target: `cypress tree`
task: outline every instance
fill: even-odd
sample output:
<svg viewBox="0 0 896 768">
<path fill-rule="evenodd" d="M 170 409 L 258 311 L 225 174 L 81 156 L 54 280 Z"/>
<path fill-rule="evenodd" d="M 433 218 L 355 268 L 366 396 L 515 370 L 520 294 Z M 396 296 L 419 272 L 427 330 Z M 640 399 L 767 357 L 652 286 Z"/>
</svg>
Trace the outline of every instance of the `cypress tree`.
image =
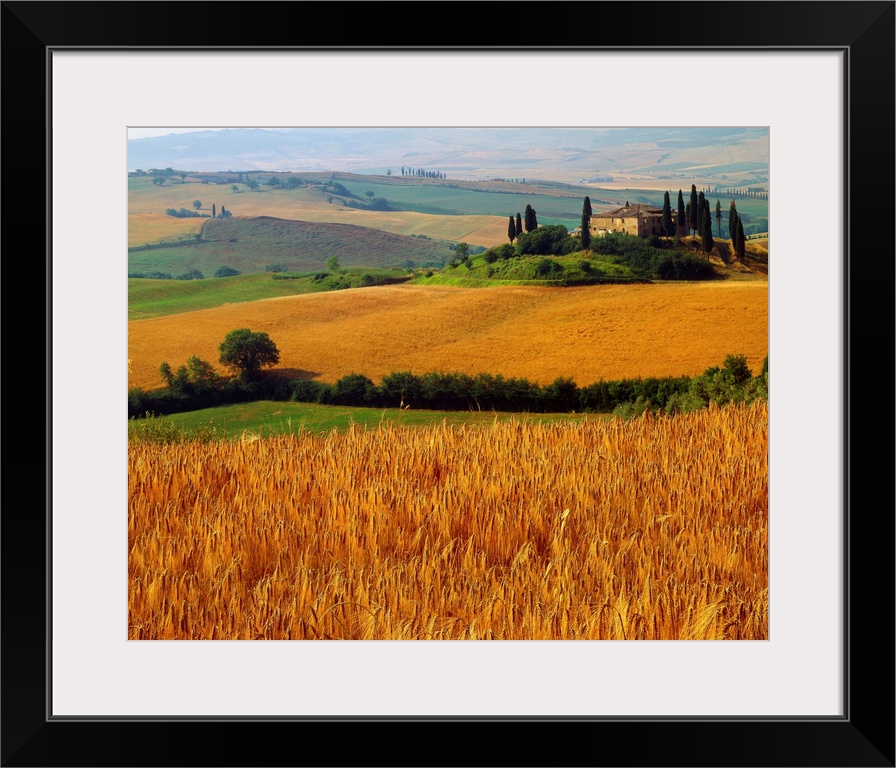
<svg viewBox="0 0 896 768">
<path fill-rule="evenodd" d="M 704 197 L 702 192 L 698 193 L 697 224 L 697 236 L 702 240 L 704 236 L 705 208 L 706 206 Z"/>
<path fill-rule="evenodd" d="M 721 226 L 722 216 L 721 205 L 720 200 L 717 199 L 715 211 L 715 216 L 717 221 L 718 233 L 719 238 L 721 239 Z"/>
<path fill-rule="evenodd" d="M 729 208 L 729 219 L 728 223 L 729 227 L 729 236 L 732 241 L 732 245 L 736 247 L 736 236 L 738 216 L 734 199 L 732 199 Z"/>
<path fill-rule="evenodd" d="M 512 215 L 509 217 L 508 232 L 508 237 L 511 244 L 516 237 L 516 230 L 514 218 Z"/>
<path fill-rule="evenodd" d="M 741 219 L 738 216 L 737 223 L 737 231 L 735 251 L 738 260 L 743 261 L 745 254 L 745 237 Z"/>
<path fill-rule="evenodd" d="M 592 213 L 590 199 L 587 195 L 584 200 L 581 224 L 581 240 L 582 248 L 586 250 L 590 248 L 591 237 L 590 232 L 590 220 Z"/>
<path fill-rule="evenodd" d="M 693 234 L 698 228 L 699 220 L 698 216 L 700 212 L 698 205 L 698 198 L 695 185 L 692 184 L 690 196 L 690 204 L 688 216 L 689 227 Z"/>
<path fill-rule="evenodd" d="M 709 253 L 714 246 L 714 242 L 712 236 L 711 215 L 708 201 L 705 200 L 702 215 L 702 230 L 701 234 L 702 248 L 705 253 Z"/>
<path fill-rule="evenodd" d="M 664 194 L 664 198 L 662 218 L 662 231 L 664 236 L 672 236 L 674 233 L 674 228 L 672 219 L 671 208 L 670 195 L 667 190 Z"/>
<path fill-rule="evenodd" d="M 686 213 L 682 190 L 680 189 L 678 193 L 677 208 L 677 233 L 680 237 L 684 232 L 686 225 Z"/>
<path fill-rule="evenodd" d="M 521 215 L 518 211 L 516 218 L 516 232 L 517 236 L 523 233 L 523 225 Z"/>
<path fill-rule="evenodd" d="M 532 229 L 533 231 L 538 228 L 538 225 L 535 208 L 531 209 Z"/>
<path fill-rule="evenodd" d="M 215 218 L 216 216 L 216 208 L 215 204 L 213 204 L 212 209 L 212 218 Z"/>
<path fill-rule="evenodd" d="M 525 211 L 525 216 L 524 223 L 526 233 L 533 231 L 535 227 L 533 223 L 533 210 L 530 205 L 527 204 Z"/>
</svg>

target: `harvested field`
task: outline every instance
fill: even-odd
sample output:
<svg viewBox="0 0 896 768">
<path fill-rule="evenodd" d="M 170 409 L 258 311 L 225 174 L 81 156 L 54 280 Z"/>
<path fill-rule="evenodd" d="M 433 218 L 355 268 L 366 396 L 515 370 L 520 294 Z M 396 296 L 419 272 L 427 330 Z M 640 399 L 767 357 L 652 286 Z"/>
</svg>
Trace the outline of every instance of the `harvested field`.
<svg viewBox="0 0 896 768">
<path fill-rule="evenodd" d="M 281 352 L 278 370 L 286 376 L 332 382 L 350 373 L 361 373 L 376 381 L 393 371 L 488 373 L 546 383 L 567 376 L 580 385 L 623 378 L 698 375 L 711 366 L 720 365 L 728 354 L 743 354 L 755 374 L 768 352 L 768 288 L 765 282 L 593 286 L 578 288 L 510 287 L 466 289 L 443 286 L 395 285 L 270 299 L 129 322 L 128 357 L 130 364 L 129 385 L 152 390 L 162 385 L 158 367 L 164 360 L 176 369 L 194 354 L 218 367 L 218 346 L 230 330 L 244 327 L 268 333 Z"/>
<path fill-rule="evenodd" d="M 163 239 L 199 233 L 203 223 L 207 220 L 200 218 L 178 218 L 163 214 L 143 214 L 128 216 L 128 247 L 143 245 L 149 243 L 155 243 Z"/>
<path fill-rule="evenodd" d="M 129 245 L 136 245 L 179 234 L 187 229 L 183 222 L 199 222 L 192 231 L 197 231 L 205 219 L 178 219 L 164 214 L 167 208 L 192 210 L 192 201 L 197 198 L 203 201 L 202 213 L 210 213 L 212 203 L 232 211 L 236 219 L 263 216 L 320 223 L 352 224 L 404 235 L 425 235 L 431 238 L 458 241 L 489 247 L 507 242 L 507 219 L 503 217 L 473 214 L 450 216 L 404 211 L 381 212 L 345 207 L 336 202 L 329 204 L 321 193 L 315 190 L 298 190 L 291 192 L 275 192 L 270 190 L 233 192 L 228 185 L 185 184 L 168 187 L 144 187 L 129 194 Z"/>
</svg>

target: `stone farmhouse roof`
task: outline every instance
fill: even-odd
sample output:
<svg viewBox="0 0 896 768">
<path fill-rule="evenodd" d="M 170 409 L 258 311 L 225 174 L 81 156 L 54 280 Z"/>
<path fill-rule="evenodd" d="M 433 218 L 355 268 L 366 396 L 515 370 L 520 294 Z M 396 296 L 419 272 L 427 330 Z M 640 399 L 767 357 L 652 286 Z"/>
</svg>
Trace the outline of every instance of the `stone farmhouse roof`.
<svg viewBox="0 0 896 768">
<path fill-rule="evenodd" d="M 595 213 L 592 214 L 592 218 L 644 218 L 658 215 L 662 215 L 662 209 L 643 204 L 638 203 L 632 205 L 624 206 L 614 210 Z"/>
</svg>

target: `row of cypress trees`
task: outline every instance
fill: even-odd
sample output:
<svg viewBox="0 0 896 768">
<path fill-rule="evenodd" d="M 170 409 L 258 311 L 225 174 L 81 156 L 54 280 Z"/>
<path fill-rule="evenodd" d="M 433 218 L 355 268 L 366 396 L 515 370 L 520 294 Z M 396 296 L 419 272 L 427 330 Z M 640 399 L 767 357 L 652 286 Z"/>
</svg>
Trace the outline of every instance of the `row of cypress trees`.
<svg viewBox="0 0 896 768">
<path fill-rule="evenodd" d="M 538 227 L 536 212 L 530 205 L 527 205 L 525 211 L 525 220 L 518 211 L 515 220 L 513 216 L 509 216 L 508 231 L 508 237 L 511 244 L 519 235 L 532 232 Z"/>
<path fill-rule="evenodd" d="M 733 247 L 737 259 L 742 261 L 745 255 L 745 236 L 742 221 L 736 209 L 735 201 L 732 198 L 729 209 L 729 229 Z"/>
<path fill-rule="evenodd" d="M 678 191 L 677 210 L 677 223 L 672 216 L 670 193 L 665 191 L 662 213 L 662 235 L 669 237 L 679 237 L 687 234 L 689 230 L 700 238 L 703 252 L 708 254 L 715 245 L 712 230 L 712 215 L 709 202 L 703 191 L 698 192 L 696 186 L 692 183 L 689 202 L 685 204 L 682 190 Z M 732 198 L 729 210 L 729 230 L 735 254 L 739 260 L 743 259 L 745 252 L 745 238 L 742 222 L 737 212 L 735 202 Z M 519 212 L 515 217 L 509 216 L 508 236 L 511 243 L 525 230 L 526 234 L 538 227 L 534 209 L 527 205 L 524 225 Z M 590 219 L 593 214 L 590 197 L 585 196 L 581 220 L 581 245 L 584 250 L 589 249 L 591 244 Z M 720 240 L 722 218 L 721 203 L 717 199 L 715 209 L 715 216 Z"/>
</svg>

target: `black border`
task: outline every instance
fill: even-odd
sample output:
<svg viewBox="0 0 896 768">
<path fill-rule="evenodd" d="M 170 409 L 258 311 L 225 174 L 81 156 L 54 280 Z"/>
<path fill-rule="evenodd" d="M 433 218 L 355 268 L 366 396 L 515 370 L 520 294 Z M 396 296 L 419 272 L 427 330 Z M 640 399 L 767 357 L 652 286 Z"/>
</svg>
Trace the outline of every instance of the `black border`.
<svg viewBox="0 0 896 768">
<path fill-rule="evenodd" d="M 882 423 L 894 424 L 890 392 L 894 343 L 894 2 L 424 3 L 386 8 L 384 3 L 169 2 L 2 2 L 5 287 L 17 295 L 7 305 L 16 313 L 2 333 L 6 358 L 16 361 L 4 381 L 17 399 L 33 393 L 39 377 L 34 362 L 43 360 L 46 412 L 41 423 L 40 407 L 7 425 L 6 445 L 16 475 L 6 484 L 1 605 L 4 622 L 0 706 L 2 707 L 2 766 L 272 765 L 894 766 L 893 442 L 880 439 Z M 51 373 L 49 363 L 49 51 L 60 48 L 355 48 L 346 17 L 367 34 L 414 45 L 375 45 L 360 48 L 532 50 L 539 48 L 654 50 L 660 48 L 728 50 L 742 48 L 843 49 L 848 63 L 845 338 L 847 636 L 844 648 L 848 665 L 846 718 L 689 719 L 344 718 L 303 720 L 49 720 L 47 695 L 47 623 Z M 39 312 L 23 298 L 22 286 L 46 285 L 45 305 Z M 837 375 L 834 360 L 819 360 L 817 370 L 806 371 L 806 387 L 815 377 Z M 35 354 L 34 327 L 41 326 L 46 346 L 43 359 Z M 47 231 L 46 258 L 41 258 L 33 232 Z M 47 487 L 46 505 L 34 502 L 34 488 Z M 473 29 L 486 30 L 484 44 L 469 43 Z M 516 108 L 525 108 L 526 94 L 520 93 Z M 693 97 L 695 118 L 703 96 Z M 22 306 L 34 313 L 23 323 Z M 565 94 L 557 108 L 571 108 Z M 825 208 L 819 217 L 842 215 Z M 386 31 L 372 35 L 384 18 Z M 862 225 L 873 214 L 874 228 Z"/>
</svg>

